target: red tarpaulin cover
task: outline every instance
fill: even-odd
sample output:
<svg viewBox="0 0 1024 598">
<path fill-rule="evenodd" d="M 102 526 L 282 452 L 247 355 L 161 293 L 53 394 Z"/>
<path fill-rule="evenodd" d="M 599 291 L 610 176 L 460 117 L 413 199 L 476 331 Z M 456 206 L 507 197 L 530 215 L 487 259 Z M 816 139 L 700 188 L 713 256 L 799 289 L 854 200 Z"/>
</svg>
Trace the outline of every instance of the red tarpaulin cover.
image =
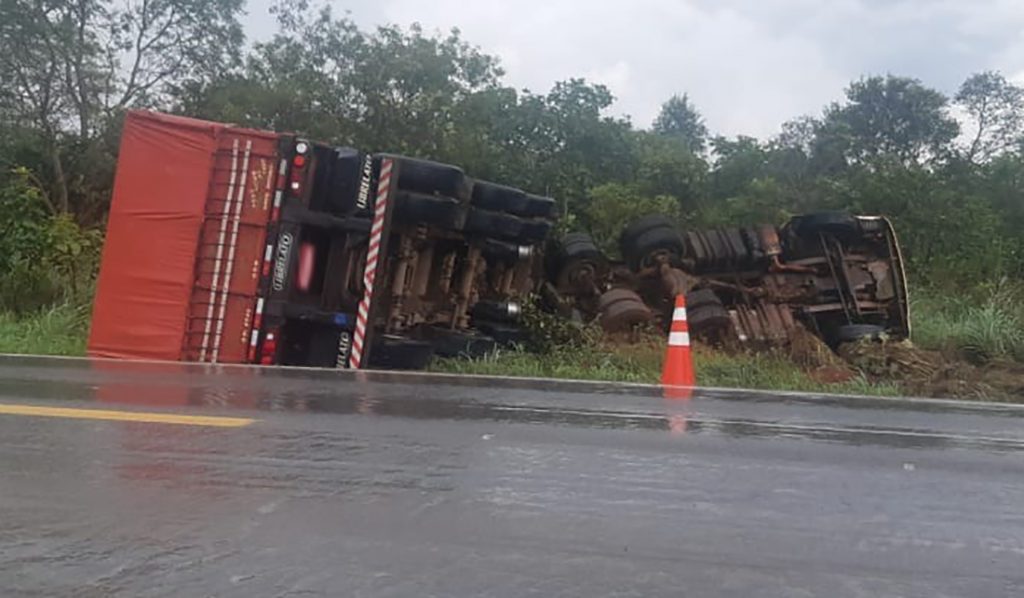
<svg viewBox="0 0 1024 598">
<path fill-rule="evenodd" d="M 223 124 L 134 110 L 126 115 L 87 351 L 91 356 L 177 360 L 182 358 L 194 286 L 197 279 L 196 259 L 207 210 L 208 199 L 216 194 L 215 165 L 226 142 L 249 141 L 261 155 L 239 179 L 252 181 L 246 204 L 265 214 L 277 134 L 231 127 Z M 240 277 L 253 278 L 249 262 L 238 266 L 232 278 L 232 291 Z M 246 259 L 263 248 L 245 246 Z M 237 345 L 240 340 L 238 331 L 225 331 Z M 265 218 L 246 209 L 245 218 Z"/>
</svg>

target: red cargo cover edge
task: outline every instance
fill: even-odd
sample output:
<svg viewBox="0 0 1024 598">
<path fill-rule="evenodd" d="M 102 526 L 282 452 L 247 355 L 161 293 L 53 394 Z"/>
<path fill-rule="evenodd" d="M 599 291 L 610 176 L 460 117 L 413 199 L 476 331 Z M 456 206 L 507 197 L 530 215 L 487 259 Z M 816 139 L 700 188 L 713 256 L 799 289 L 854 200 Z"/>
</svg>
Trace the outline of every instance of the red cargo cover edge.
<svg viewBox="0 0 1024 598">
<path fill-rule="evenodd" d="M 233 136 L 261 140 L 264 147 L 279 137 L 273 133 L 231 127 L 223 124 L 144 111 L 132 111 L 126 115 L 102 260 L 93 311 L 88 350 L 90 356 L 125 358 L 180 360 L 195 277 L 196 258 L 217 150 L 226 132 Z"/>
</svg>

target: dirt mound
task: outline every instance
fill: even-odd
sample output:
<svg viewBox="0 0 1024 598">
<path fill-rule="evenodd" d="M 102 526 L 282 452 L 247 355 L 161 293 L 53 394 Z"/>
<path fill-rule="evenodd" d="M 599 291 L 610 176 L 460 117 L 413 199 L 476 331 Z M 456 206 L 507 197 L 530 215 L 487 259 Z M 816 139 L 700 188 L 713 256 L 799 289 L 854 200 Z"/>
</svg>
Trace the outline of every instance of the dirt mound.
<svg viewBox="0 0 1024 598">
<path fill-rule="evenodd" d="M 860 371 L 870 379 L 896 381 L 906 394 L 918 396 L 1019 402 L 1024 401 L 1024 365 L 1013 362 L 992 362 L 984 366 L 974 366 L 956 357 L 950 357 L 939 352 L 920 349 L 908 341 L 866 340 L 841 345 L 839 355 L 849 364 Z"/>
</svg>

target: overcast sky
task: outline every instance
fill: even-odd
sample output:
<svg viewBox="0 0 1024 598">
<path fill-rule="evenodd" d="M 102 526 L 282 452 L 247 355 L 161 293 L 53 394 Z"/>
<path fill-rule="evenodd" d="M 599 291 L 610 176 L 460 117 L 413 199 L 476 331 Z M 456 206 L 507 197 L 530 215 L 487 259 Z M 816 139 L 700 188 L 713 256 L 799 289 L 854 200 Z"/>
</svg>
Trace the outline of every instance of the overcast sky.
<svg viewBox="0 0 1024 598">
<path fill-rule="evenodd" d="M 383 23 L 420 23 L 428 30 L 462 29 L 464 39 L 501 58 L 509 85 L 544 92 L 556 81 L 579 76 L 607 85 L 618 99 L 613 112 L 629 115 L 638 126 L 649 127 L 662 102 L 674 93 L 689 93 L 714 133 L 771 136 L 785 120 L 805 114 L 818 115 L 825 104 L 840 99 L 847 82 L 866 74 L 895 74 L 912 76 L 951 95 L 970 73 L 993 68 L 1024 84 L 1024 0 L 402 0 L 333 0 L 336 12 L 350 11 L 352 19 L 365 29 Z M 274 21 L 267 11 L 273 0 L 249 0 L 247 30 L 251 38 L 265 38 L 273 32 Z"/>
</svg>

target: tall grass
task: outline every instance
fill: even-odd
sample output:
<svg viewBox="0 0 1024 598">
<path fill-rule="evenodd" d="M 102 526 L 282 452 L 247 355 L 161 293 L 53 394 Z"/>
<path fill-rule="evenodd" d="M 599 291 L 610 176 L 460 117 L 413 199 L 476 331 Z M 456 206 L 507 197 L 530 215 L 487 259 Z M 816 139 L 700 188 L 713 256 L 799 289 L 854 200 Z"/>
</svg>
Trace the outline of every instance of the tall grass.
<svg viewBox="0 0 1024 598">
<path fill-rule="evenodd" d="M 912 304 L 913 340 L 919 347 L 958 353 L 975 362 L 982 362 L 995 358 L 1013 358 L 1024 361 L 1024 286 L 1003 280 L 997 283 L 975 291 L 958 295 L 939 293 L 925 289 L 916 291 Z"/>
<path fill-rule="evenodd" d="M 503 350 L 476 360 L 452 359 L 440 360 L 432 366 L 432 370 L 453 373 L 629 382 L 657 383 L 660 378 L 664 344 L 651 342 L 628 345 L 601 345 L 589 347 L 554 350 L 545 355 L 519 350 Z M 847 382 L 832 384 L 818 383 L 786 356 L 768 353 L 730 354 L 699 348 L 694 356 L 697 381 L 700 386 L 891 396 L 900 395 L 900 389 L 895 383 L 874 383 L 861 376 Z"/>
<path fill-rule="evenodd" d="M 0 353 L 15 353 L 57 355 L 84 355 L 89 327 L 90 308 L 88 304 L 77 304 L 68 302 L 24 314 L 15 314 L 11 312 L 0 312 Z"/>
</svg>

